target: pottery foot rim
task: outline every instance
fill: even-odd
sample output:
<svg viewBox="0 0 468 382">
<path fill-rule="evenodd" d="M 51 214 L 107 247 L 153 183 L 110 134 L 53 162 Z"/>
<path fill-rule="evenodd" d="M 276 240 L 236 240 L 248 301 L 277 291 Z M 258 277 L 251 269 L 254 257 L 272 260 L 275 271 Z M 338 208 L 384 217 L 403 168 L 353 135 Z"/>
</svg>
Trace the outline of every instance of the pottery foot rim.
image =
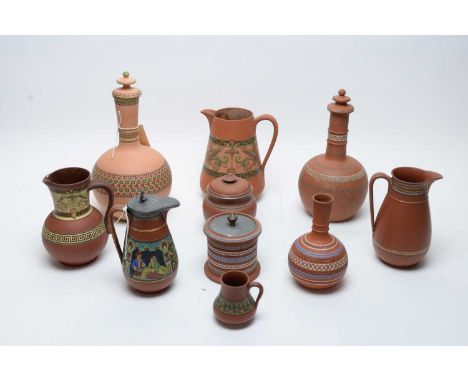
<svg viewBox="0 0 468 382">
<path fill-rule="evenodd" d="M 218 284 L 220 284 L 222 275 L 218 275 L 210 271 L 208 264 L 208 261 L 206 261 L 204 267 L 204 271 L 206 276 L 212 281 Z M 249 274 L 249 281 L 253 281 L 259 276 L 261 269 L 260 263 L 257 260 L 257 264 L 252 273 Z M 231 270 L 229 270 L 224 271 L 227 272 Z"/>
</svg>

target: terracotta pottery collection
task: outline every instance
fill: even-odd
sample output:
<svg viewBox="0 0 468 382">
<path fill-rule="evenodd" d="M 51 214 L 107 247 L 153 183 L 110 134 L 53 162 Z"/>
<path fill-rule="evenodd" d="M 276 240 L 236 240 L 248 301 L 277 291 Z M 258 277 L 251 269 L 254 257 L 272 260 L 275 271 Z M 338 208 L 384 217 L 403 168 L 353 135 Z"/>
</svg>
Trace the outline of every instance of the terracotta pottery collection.
<svg viewBox="0 0 468 382">
<path fill-rule="evenodd" d="M 48 253 L 62 263 L 71 266 L 79 266 L 92 262 L 104 249 L 111 233 L 126 281 L 131 288 L 144 293 L 154 293 L 170 287 L 178 272 L 178 255 L 166 220 L 168 211 L 180 205 L 178 200 L 168 197 L 172 183 L 171 169 L 163 156 L 149 146 L 145 131 L 138 121 L 140 90 L 133 86 L 136 81 L 125 72 L 117 81 L 121 86 L 113 91 L 118 123 L 119 144 L 102 155 L 95 164 L 92 174 L 86 169 L 75 167 L 61 168 L 43 178 L 52 196 L 54 208 L 43 223 L 42 240 Z M 294 279 L 302 286 L 312 289 L 323 289 L 335 286 L 343 279 L 348 266 L 348 255 L 343 243 L 329 232 L 329 223 L 352 219 L 364 201 L 369 187 L 370 211 L 374 249 L 382 261 L 395 267 L 411 267 L 421 262 L 429 249 L 431 238 L 431 222 L 428 193 L 433 182 L 442 178 L 441 174 L 412 167 L 397 167 L 392 172 L 391 177 L 383 173 L 374 173 L 368 186 L 367 174 L 361 163 L 346 154 L 349 114 L 355 110 L 343 88 L 328 106 L 330 114 L 326 152 L 309 160 L 302 169 L 299 179 L 299 192 L 304 207 L 313 218 L 312 230 L 295 239 L 288 254 L 288 265 Z M 263 227 L 257 217 L 257 198 L 265 188 L 265 168 L 278 136 L 278 123 L 273 116 L 266 114 L 255 117 L 250 110 L 239 108 L 226 108 L 217 110 L 206 109 L 202 111 L 209 121 L 210 133 L 200 180 L 201 189 L 205 194 L 202 207 L 205 220 L 203 231 L 207 238 L 207 258 L 203 270 L 209 279 L 222 286 L 213 304 L 213 310 L 217 320 L 230 325 L 245 324 L 253 318 L 263 293 L 263 286 L 255 281 L 261 270 L 257 255 L 257 243 Z M 273 136 L 264 160 L 260 159 L 256 135 L 257 124 L 267 120 L 273 124 Z M 373 185 L 378 178 L 388 181 L 388 191 L 374 220 Z M 128 224 L 122 248 L 117 235 L 115 217 Z M 90 204 L 89 193 L 92 189 L 105 216 Z M 249 292 L 254 287 L 260 289 L 255 300 Z M 276 257 L 268 256 L 269 262 Z"/>
<path fill-rule="evenodd" d="M 103 181 L 111 185 L 114 191 L 115 205 L 126 205 L 129 199 L 143 191 L 147 193 L 163 196 L 168 196 L 171 190 L 172 180 L 171 170 L 165 158 L 157 151 L 150 147 L 143 125 L 139 125 L 138 118 L 139 99 L 141 95 L 140 89 L 131 86 L 137 81 L 130 77 L 128 72 L 124 72 L 122 77 L 116 81 L 123 86 L 115 89 L 112 93 L 115 103 L 118 124 L 119 142 L 117 147 L 109 149 L 97 160 L 92 173 L 92 179 Z M 102 208 L 107 202 L 107 196 L 101 190 L 95 190 L 95 197 Z"/>
<path fill-rule="evenodd" d="M 273 149 L 278 135 L 278 124 L 275 118 L 269 114 L 265 114 L 255 117 L 251 111 L 240 108 L 226 108 L 218 110 L 207 109 L 200 111 L 208 118 L 210 133 L 200 180 L 201 191 L 205 192 L 207 185 L 214 179 L 223 175 L 232 174 L 247 180 L 252 184 L 254 197 L 260 195 L 265 185 L 264 173 L 266 165 Z M 257 124 L 262 121 L 268 121 L 272 123 L 274 131 L 270 145 L 262 163 L 260 158 L 256 135 Z"/>
<path fill-rule="evenodd" d="M 178 270 L 178 255 L 172 237 L 166 222 L 166 211 L 180 205 L 176 199 L 168 197 L 160 197 L 142 192 L 139 196 L 133 197 L 127 204 L 128 224 L 123 250 L 120 246 L 112 217 L 115 212 L 123 211 L 119 205 L 111 208 L 108 224 L 111 228 L 112 237 L 120 259 L 123 272 L 129 285 L 140 292 L 149 293 L 157 292 L 166 288 L 173 282 Z"/>
<path fill-rule="evenodd" d="M 214 313 L 217 319 L 226 324 L 237 325 L 244 324 L 253 319 L 256 312 L 259 301 L 263 294 L 263 287 L 260 283 L 249 281 L 249 277 L 245 272 L 237 271 L 228 271 L 221 276 L 221 289 L 213 304 Z M 250 289 L 254 287 L 258 288 L 259 292 L 255 300 L 250 293 Z"/>
<path fill-rule="evenodd" d="M 206 195 L 203 202 L 203 212 L 206 219 L 216 214 L 229 212 L 244 213 L 254 216 L 256 215 L 257 203 L 253 193 L 253 187 L 249 182 L 232 174 L 229 174 L 215 179 L 209 183 L 206 189 Z"/>
<path fill-rule="evenodd" d="M 346 154 L 349 114 L 353 112 L 354 107 L 348 103 L 350 99 L 344 89 L 340 89 L 337 96 L 333 97 L 334 103 L 329 104 L 330 119 L 326 152 L 312 158 L 304 165 L 299 178 L 299 191 L 302 202 L 309 214 L 313 216 L 313 203 L 312 196 L 316 193 L 330 193 L 334 198 L 334 203 L 332 208 L 330 220 L 334 222 L 345 221 L 354 216 L 364 202 L 367 192 L 367 174 L 360 162 Z"/>
<path fill-rule="evenodd" d="M 257 259 L 257 240 L 261 232 L 261 224 L 257 219 L 249 215 L 241 213 L 229 213 L 227 214 L 218 214 L 211 217 L 205 222 L 204 228 L 204 232 L 207 237 L 208 245 L 208 257 L 204 268 L 206 276 L 213 281 L 219 283 L 224 272 L 233 270 L 242 271 L 248 274 L 250 280 L 255 280 L 258 276 L 260 272 L 260 265 Z"/>
<path fill-rule="evenodd" d="M 313 206 L 313 223 L 311 232 L 302 235 L 294 241 L 290 249 L 288 257 L 289 268 L 293 276 L 297 282 L 305 287 L 313 289 L 322 289 L 329 288 L 339 283 L 344 276 L 348 265 L 348 259 L 346 249 L 339 239 L 329 233 L 329 220 L 330 214 L 334 200 L 333 196 L 329 194 L 316 194 L 312 196 Z"/>
<path fill-rule="evenodd" d="M 391 177 L 383 173 L 377 173 L 372 176 L 369 186 L 371 221 L 374 247 L 380 259 L 386 263 L 396 267 L 409 267 L 417 264 L 423 259 L 429 248 L 431 240 L 431 221 L 428 194 L 431 184 L 436 181 L 442 179 L 442 175 L 435 172 L 409 167 L 401 167 L 393 169 Z M 373 186 L 375 181 L 381 178 L 388 182 L 388 190 L 384 200 L 375 220 L 374 219 Z"/>
</svg>

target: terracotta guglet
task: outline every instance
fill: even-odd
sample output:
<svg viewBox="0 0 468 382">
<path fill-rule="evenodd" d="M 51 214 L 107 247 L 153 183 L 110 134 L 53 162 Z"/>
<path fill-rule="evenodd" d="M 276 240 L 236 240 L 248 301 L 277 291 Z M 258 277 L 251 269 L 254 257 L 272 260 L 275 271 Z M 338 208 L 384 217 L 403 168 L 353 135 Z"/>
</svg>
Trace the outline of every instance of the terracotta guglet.
<svg viewBox="0 0 468 382">
<path fill-rule="evenodd" d="M 372 176 L 369 185 L 370 205 L 374 247 L 380 259 L 390 265 L 402 268 L 414 266 L 422 261 L 430 247 L 432 230 L 428 194 L 432 182 L 442 179 L 442 175 L 434 172 L 411 167 L 400 167 L 394 169 L 391 177 L 383 173 L 377 173 Z M 388 190 L 377 216 L 374 221 L 373 185 L 376 180 L 382 178 L 388 182 Z"/>
<path fill-rule="evenodd" d="M 108 233 L 101 213 L 89 203 L 89 191 L 100 187 L 108 196 L 107 215 L 113 201 L 113 190 L 108 184 L 96 181 L 90 181 L 90 174 L 88 170 L 76 167 L 70 167 L 57 170 L 44 177 L 43 182 L 50 190 L 54 204 L 54 209 L 45 220 L 42 231 L 42 241 L 49 254 L 65 265 L 74 266 L 84 265 L 93 261 L 103 251 L 108 239 Z"/>
<path fill-rule="evenodd" d="M 119 145 L 108 150 L 96 161 L 91 178 L 105 182 L 113 187 L 116 205 L 124 205 L 133 197 L 137 195 L 142 191 L 163 196 L 169 195 L 172 183 L 172 174 L 168 163 L 160 153 L 150 147 L 143 125 L 139 125 L 138 118 L 139 99 L 141 95 L 140 89 L 131 86 L 137 81 L 130 77 L 128 72 L 124 72 L 123 77 L 116 81 L 123 86 L 115 89 L 112 93 L 114 99 L 117 116 L 119 139 Z M 100 205 L 104 206 L 106 202 L 106 195 L 97 189 L 95 196 Z"/>
<path fill-rule="evenodd" d="M 178 257 L 172 236 L 166 222 L 166 212 L 170 209 L 181 205 L 176 199 L 167 197 L 159 197 L 155 195 L 146 194 L 142 192 L 139 196 L 132 198 L 127 205 L 128 225 L 123 250 L 121 247 L 115 229 L 112 215 L 117 212 L 124 212 L 120 206 L 116 206 L 111 209 L 107 223 L 111 231 L 116 249 L 119 255 L 124 275 L 129 286 L 143 293 L 154 293 L 162 290 L 170 286 L 176 276 L 178 269 Z"/>
<path fill-rule="evenodd" d="M 316 194 L 312 197 L 313 203 L 313 222 L 312 231 L 301 236 L 295 240 L 290 249 L 288 256 L 288 262 L 290 271 L 297 282 L 305 287 L 312 289 L 322 289 L 329 288 L 339 283 L 344 276 L 348 265 L 348 258 L 346 250 L 341 241 L 334 236 L 328 233 L 329 227 L 329 218 L 333 201 L 333 197 L 329 194 Z"/>
<path fill-rule="evenodd" d="M 229 212 L 240 213 L 245 213 L 255 217 L 257 206 L 256 200 L 253 194 L 253 187 L 249 182 L 232 174 L 229 174 L 215 179 L 207 185 L 206 194 L 203 203 L 203 211 L 205 219 L 206 219 L 216 214 Z"/>
<path fill-rule="evenodd" d="M 237 271 L 230 271 L 223 274 L 221 278 L 221 289 L 219 294 L 213 304 L 213 310 L 217 319 L 226 324 L 235 325 L 239 325 L 247 323 L 254 317 L 260 300 L 263 294 L 263 287 L 260 283 L 249 281 L 249 277 L 245 272 Z M 250 293 L 250 289 L 254 287 L 260 289 L 256 300 Z"/>
<path fill-rule="evenodd" d="M 210 133 L 200 180 L 200 187 L 204 193 L 207 186 L 213 179 L 229 174 L 233 174 L 250 182 L 253 187 L 253 194 L 257 197 L 263 190 L 265 185 L 264 174 L 265 168 L 276 141 L 278 132 L 278 123 L 273 116 L 266 114 L 255 117 L 250 110 L 232 107 L 218 110 L 207 109 L 200 111 L 208 118 Z M 274 129 L 272 140 L 262 163 L 259 154 L 256 133 L 257 124 L 262 121 L 270 121 Z"/>
<path fill-rule="evenodd" d="M 316 193 L 330 193 L 334 198 L 330 221 L 335 222 L 347 220 L 353 217 L 362 205 L 367 194 L 367 174 L 361 163 L 352 157 L 346 154 L 349 116 L 355 108 L 349 103 L 350 99 L 344 89 L 340 89 L 337 96 L 333 97 L 334 102 L 328 105 L 330 116 L 326 153 L 314 157 L 305 164 L 301 172 L 298 183 L 299 191 L 303 205 L 309 214 L 313 216 L 313 205 L 312 196 Z"/>
<path fill-rule="evenodd" d="M 257 259 L 257 239 L 261 232 L 261 225 L 259 221 L 250 215 L 241 213 L 235 214 L 231 213 L 214 215 L 205 222 L 204 231 L 207 237 L 208 245 L 208 257 L 204 268 L 206 276 L 213 281 L 219 283 L 224 272 L 236 270 L 243 271 L 248 274 L 251 281 L 257 278 L 260 272 L 260 265 Z"/>
</svg>

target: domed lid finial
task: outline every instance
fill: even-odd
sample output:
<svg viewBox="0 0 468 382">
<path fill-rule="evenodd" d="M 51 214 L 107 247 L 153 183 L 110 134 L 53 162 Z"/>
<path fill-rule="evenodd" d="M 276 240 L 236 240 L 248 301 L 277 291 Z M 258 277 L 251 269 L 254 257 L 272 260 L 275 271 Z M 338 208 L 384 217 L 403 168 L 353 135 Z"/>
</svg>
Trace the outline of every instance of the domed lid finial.
<svg viewBox="0 0 468 382">
<path fill-rule="evenodd" d="M 116 82 L 123 86 L 114 90 L 113 93 L 114 98 L 128 100 L 137 98 L 141 96 L 141 92 L 140 89 L 130 86 L 136 83 L 135 79 L 131 77 L 128 71 L 123 71 L 122 77 L 118 78 Z"/>
<path fill-rule="evenodd" d="M 330 112 L 341 114 L 348 114 L 354 111 L 354 107 L 350 104 L 347 103 L 352 99 L 348 96 L 346 96 L 346 90 L 344 89 L 339 89 L 338 91 L 338 95 L 333 96 L 332 98 L 335 102 L 334 103 L 330 103 L 327 108 Z"/>
</svg>

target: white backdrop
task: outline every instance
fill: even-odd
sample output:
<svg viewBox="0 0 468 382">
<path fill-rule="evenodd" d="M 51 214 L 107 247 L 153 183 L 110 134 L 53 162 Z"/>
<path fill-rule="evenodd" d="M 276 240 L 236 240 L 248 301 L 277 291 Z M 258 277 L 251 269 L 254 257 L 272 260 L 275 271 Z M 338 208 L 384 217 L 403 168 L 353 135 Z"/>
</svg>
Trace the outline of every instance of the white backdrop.
<svg viewBox="0 0 468 382">
<path fill-rule="evenodd" d="M 1 37 L 0 41 L 1 121 L 0 160 L 3 178 L 3 209 L 0 293 L 0 344 L 214 344 L 228 345 L 286 344 L 309 345 L 388 344 L 468 344 L 468 263 L 465 218 L 468 209 L 465 193 L 468 184 L 466 144 L 468 123 L 467 91 L 468 38 L 459 37 Z M 169 223 L 179 255 L 180 269 L 173 287 L 158 296 L 146 297 L 132 292 L 125 283 L 111 239 L 96 263 L 77 269 L 62 267 L 46 254 L 40 236 L 43 221 L 52 208 L 51 196 L 41 181 L 44 175 L 63 166 L 80 166 L 91 169 L 99 155 L 114 144 L 116 121 L 111 92 L 123 70 L 129 70 L 143 92 L 140 102 L 140 122 L 144 124 L 152 146 L 162 152 L 173 169 L 173 195 L 182 205 L 169 213 Z M 380 263 L 372 248 L 368 200 L 353 220 L 331 225 L 331 232 L 341 239 L 349 252 L 349 267 L 342 286 L 331 292 L 310 292 L 294 284 L 287 266 L 287 251 L 295 238 L 310 229 L 311 219 L 303 210 L 297 189 L 297 179 L 304 162 L 325 150 L 329 114 L 325 107 L 340 87 L 346 89 L 356 110 L 350 117 L 348 153 L 362 162 L 369 175 L 406 164 L 443 173 L 445 179 L 433 185 L 430 195 L 433 223 L 433 242 L 424 264 L 412 270 L 398 270 Z M 246 107 L 256 114 L 271 113 L 279 120 L 280 129 L 277 143 L 266 169 L 266 187 L 256 215 L 264 227 L 259 242 L 260 278 L 266 290 L 253 324 L 243 329 L 228 329 L 215 322 L 211 305 L 220 287 L 204 277 L 203 266 L 206 256 L 206 240 L 203 233 L 202 196 L 198 184 L 208 136 L 208 122 L 199 112 L 202 108 L 219 108 L 227 106 Z M 267 122 L 259 126 L 258 137 L 263 154 L 268 146 L 272 130 Z M 375 186 L 378 205 L 384 196 L 386 185 L 382 182 Z"/>
</svg>

